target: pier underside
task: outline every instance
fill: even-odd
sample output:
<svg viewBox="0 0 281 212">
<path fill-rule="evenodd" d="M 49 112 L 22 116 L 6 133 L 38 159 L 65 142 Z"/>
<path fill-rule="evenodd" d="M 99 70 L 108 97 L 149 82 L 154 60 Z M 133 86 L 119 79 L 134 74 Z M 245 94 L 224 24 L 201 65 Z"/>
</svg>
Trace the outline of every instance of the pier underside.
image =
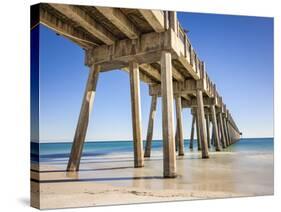
<svg viewBox="0 0 281 212">
<path fill-rule="evenodd" d="M 180 156 L 184 155 L 184 145 L 181 113 L 183 108 L 190 108 L 193 116 L 191 138 L 194 139 L 194 127 L 196 126 L 198 146 L 202 153 L 202 158 L 209 158 L 209 147 L 214 144 L 218 152 L 239 140 L 241 134 L 222 98 L 216 89 L 216 85 L 211 81 L 207 73 L 206 64 L 198 56 L 177 19 L 177 14 L 173 11 L 150 10 L 69 5 L 44 3 L 33 6 L 32 13 L 36 20 L 32 20 L 32 27 L 39 23 L 46 26 L 75 43 L 85 50 L 85 65 L 89 67 L 89 75 L 73 142 L 72 149 L 67 169 L 69 171 L 78 171 L 91 110 L 93 104 L 99 75 L 106 71 L 120 69 L 128 72 L 130 79 L 132 122 L 134 149 L 134 168 L 144 167 L 144 157 L 151 157 L 151 144 L 153 136 L 153 125 L 157 99 L 160 97 L 162 102 L 163 162 L 163 177 L 177 177 L 176 160 L 176 149 Z M 149 85 L 149 94 L 152 98 L 145 151 L 143 149 L 143 139 L 141 121 L 140 80 Z M 174 100 L 176 104 L 176 129 L 174 125 Z M 191 142 L 190 148 L 194 147 Z"/>
</svg>

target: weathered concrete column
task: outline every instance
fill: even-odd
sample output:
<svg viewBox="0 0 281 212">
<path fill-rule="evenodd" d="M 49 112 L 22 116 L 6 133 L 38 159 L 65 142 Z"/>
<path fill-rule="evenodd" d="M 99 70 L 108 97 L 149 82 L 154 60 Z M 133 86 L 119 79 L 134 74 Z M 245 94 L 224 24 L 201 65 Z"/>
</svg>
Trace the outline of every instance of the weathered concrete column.
<svg viewBox="0 0 281 212">
<path fill-rule="evenodd" d="M 211 141 L 211 145 L 215 146 L 215 145 L 214 138 L 215 140 L 214 135 L 214 127 L 212 123 L 212 130 Z"/>
<path fill-rule="evenodd" d="M 222 140 L 221 135 L 220 125 L 218 113 L 216 116 L 218 129 L 218 133 L 220 145 L 223 146 L 222 142 L 220 141 Z"/>
<path fill-rule="evenodd" d="M 173 100 L 173 96 L 172 73 L 172 68 L 171 53 L 164 50 L 161 54 L 161 83 L 162 105 L 162 127 L 163 133 L 162 131 L 163 137 L 163 155 L 164 159 L 163 163 L 164 173 L 164 177 L 176 177 L 176 156 L 175 151 L 174 128 L 174 121 Z"/>
<path fill-rule="evenodd" d="M 208 148 L 211 148 L 210 133 L 210 126 L 209 125 L 210 121 L 209 114 L 204 115 L 206 116 L 206 124 L 207 134 L 207 138 Z"/>
<path fill-rule="evenodd" d="M 153 134 L 154 121 L 155 117 L 157 102 L 157 97 L 158 96 L 154 95 L 151 100 L 151 105 L 149 117 L 148 127 L 147 131 L 146 144 L 144 157 L 150 157 L 151 153 L 152 140 Z"/>
<path fill-rule="evenodd" d="M 201 147 L 201 139 L 199 126 L 199 122 L 197 112 L 193 115 L 195 115 L 196 122 L 196 126 L 197 140 L 197 146 L 199 152 L 202 148 Z"/>
<path fill-rule="evenodd" d="M 231 129 L 229 127 L 229 132 L 230 140 L 231 144 L 233 144 L 233 140 L 232 133 Z"/>
<path fill-rule="evenodd" d="M 218 113 L 219 121 L 220 129 L 222 142 L 223 146 L 223 148 L 226 148 L 227 147 L 225 133 L 223 121 L 222 114 L 221 112 Z"/>
<path fill-rule="evenodd" d="M 184 154 L 184 140 L 183 133 L 182 116 L 182 107 L 181 98 L 180 96 L 176 96 L 175 98 L 176 102 L 176 110 L 177 126 L 177 130 L 178 146 L 178 154 L 179 156 L 183 156 Z"/>
<path fill-rule="evenodd" d="M 79 169 L 81 157 L 87 130 L 88 125 L 89 121 L 89 117 L 91 112 L 92 106 L 94 100 L 99 72 L 100 72 L 100 66 L 96 65 L 95 65 L 90 68 L 88 79 L 85 90 L 81 108 L 78 121 L 74 138 L 71 151 L 70 156 L 67 167 L 67 171 L 78 171 Z"/>
<path fill-rule="evenodd" d="M 233 142 L 230 129 L 229 122 L 227 119 L 227 126 L 229 138 L 230 144 L 233 144 Z"/>
<path fill-rule="evenodd" d="M 209 158 L 208 151 L 208 145 L 207 141 L 206 126 L 204 110 L 203 98 L 202 91 L 199 89 L 196 90 L 197 106 L 197 113 L 199 124 L 198 123 L 199 127 L 201 141 L 202 151 L 202 158 Z"/>
<path fill-rule="evenodd" d="M 229 141 L 231 146 L 232 142 L 229 128 L 229 122 L 227 118 L 226 120 L 226 124 L 228 135 Z"/>
<path fill-rule="evenodd" d="M 211 115 L 212 119 L 211 117 L 213 127 L 214 143 L 215 143 L 216 151 L 221 151 L 221 147 L 220 143 L 219 134 L 217 122 L 216 115 L 215 106 L 213 105 L 212 104 L 210 108 L 211 112 Z"/>
<path fill-rule="evenodd" d="M 178 127 L 176 124 L 176 128 L 175 131 L 176 129 L 175 138 L 175 151 L 177 152 L 178 151 L 179 141 L 178 131 Z"/>
<path fill-rule="evenodd" d="M 190 140 L 190 144 L 189 148 L 192 149 L 193 149 L 193 145 L 194 135 L 194 129 L 195 121 L 195 117 L 196 116 L 192 115 L 192 119 L 191 130 Z"/>
<path fill-rule="evenodd" d="M 135 168 L 142 167 L 144 166 L 143 145 L 142 137 L 141 116 L 140 92 L 139 66 L 138 63 L 132 61 L 132 62 L 129 63 L 130 83 L 131 96 L 132 124 L 133 132 L 134 152 L 134 166 Z"/>
<path fill-rule="evenodd" d="M 224 130 L 226 141 L 226 145 L 229 146 L 230 144 L 228 132 L 227 127 L 226 121 L 226 117 L 224 115 L 223 118 Z"/>
</svg>

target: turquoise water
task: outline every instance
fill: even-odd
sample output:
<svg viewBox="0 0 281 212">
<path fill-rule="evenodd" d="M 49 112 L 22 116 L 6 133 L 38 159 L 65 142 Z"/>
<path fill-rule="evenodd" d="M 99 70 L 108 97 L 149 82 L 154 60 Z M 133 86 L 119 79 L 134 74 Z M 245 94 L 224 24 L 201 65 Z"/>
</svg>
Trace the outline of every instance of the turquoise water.
<svg viewBox="0 0 281 212">
<path fill-rule="evenodd" d="M 69 156 L 71 149 L 72 142 L 62 142 L 42 143 L 40 144 L 31 142 L 31 160 L 34 162 L 47 162 L 57 160 L 66 160 Z M 99 157 L 114 155 L 122 155 L 125 153 L 133 153 L 133 141 L 105 141 L 103 142 L 86 142 L 84 146 L 83 153 L 83 158 L 87 157 L 88 158 L 100 156 Z M 250 151 L 259 152 L 273 152 L 273 138 L 253 138 L 247 139 L 245 138 L 228 147 L 225 151 L 238 152 L 246 152 Z M 162 152 L 162 140 L 154 140 L 152 143 L 152 151 Z M 185 152 L 190 152 L 189 145 L 189 140 L 185 140 Z M 194 151 L 198 150 L 197 149 L 197 143 L 195 140 L 194 145 Z M 215 151 L 212 147 L 210 151 Z"/>
</svg>

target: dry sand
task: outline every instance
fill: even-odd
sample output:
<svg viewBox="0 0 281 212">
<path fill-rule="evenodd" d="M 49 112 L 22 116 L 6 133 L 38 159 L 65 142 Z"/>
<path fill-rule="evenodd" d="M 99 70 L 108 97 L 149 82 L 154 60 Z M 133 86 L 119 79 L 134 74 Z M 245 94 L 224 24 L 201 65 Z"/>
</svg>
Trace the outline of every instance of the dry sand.
<svg viewBox="0 0 281 212">
<path fill-rule="evenodd" d="M 133 158 L 127 156 L 111 158 L 100 160 L 87 160 L 87 158 L 82 161 L 79 173 L 65 173 L 65 162 L 58 161 L 53 164 L 40 165 L 40 189 L 40 207 L 44 209 L 49 208 L 80 207 L 103 205 L 125 204 L 151 202 L 216 198 L 267 195 L 273 195 L 273 153 L 256 153 L 210 152 L 210 159 L 204 160 L 200 158 L 200 154 L 194 152 L 178 158 L 177 163 L 177 169 L 178 177 L 174 179 L 166 179 L 162 178 L 162 157 L 158 155 L 146 160 L 144 168 L 133 168 Z M 38 179 L 38 173 L 32 171 L 32 179 Z M 33 181 L 31 186 L 35 187 L 39 184 Z M 39 195 L 36 192 L 31 195 Z"/>
</svg>

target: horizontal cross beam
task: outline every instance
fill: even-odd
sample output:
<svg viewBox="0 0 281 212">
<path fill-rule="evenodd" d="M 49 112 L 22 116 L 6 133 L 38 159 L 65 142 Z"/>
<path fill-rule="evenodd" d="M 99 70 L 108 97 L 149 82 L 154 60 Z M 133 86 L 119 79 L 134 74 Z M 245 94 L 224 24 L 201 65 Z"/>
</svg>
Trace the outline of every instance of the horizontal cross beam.
<svg viewBox="0 0 281 212">
<path fill-rule="evenodd" d="M 137 39 L 131 39 L 117 40 L 114 44 L 110 45 L 102 45 L 87 51 L 86 58 L 86 63 L 89 67 L 94 64 L 98 64 L 102 66 L 102 70 L 107 70 L 119 68 L 125 66 L 132 60 L 138 62 L 139 64 L 148 63 L 155 63 L 160 61 L 161 52 L 164 50 L 169 51 L 176 57 L 172 45 L 172 36 L 171 30 L 159 33 L 155 32 L 140 35 Z"/>
</svg>

